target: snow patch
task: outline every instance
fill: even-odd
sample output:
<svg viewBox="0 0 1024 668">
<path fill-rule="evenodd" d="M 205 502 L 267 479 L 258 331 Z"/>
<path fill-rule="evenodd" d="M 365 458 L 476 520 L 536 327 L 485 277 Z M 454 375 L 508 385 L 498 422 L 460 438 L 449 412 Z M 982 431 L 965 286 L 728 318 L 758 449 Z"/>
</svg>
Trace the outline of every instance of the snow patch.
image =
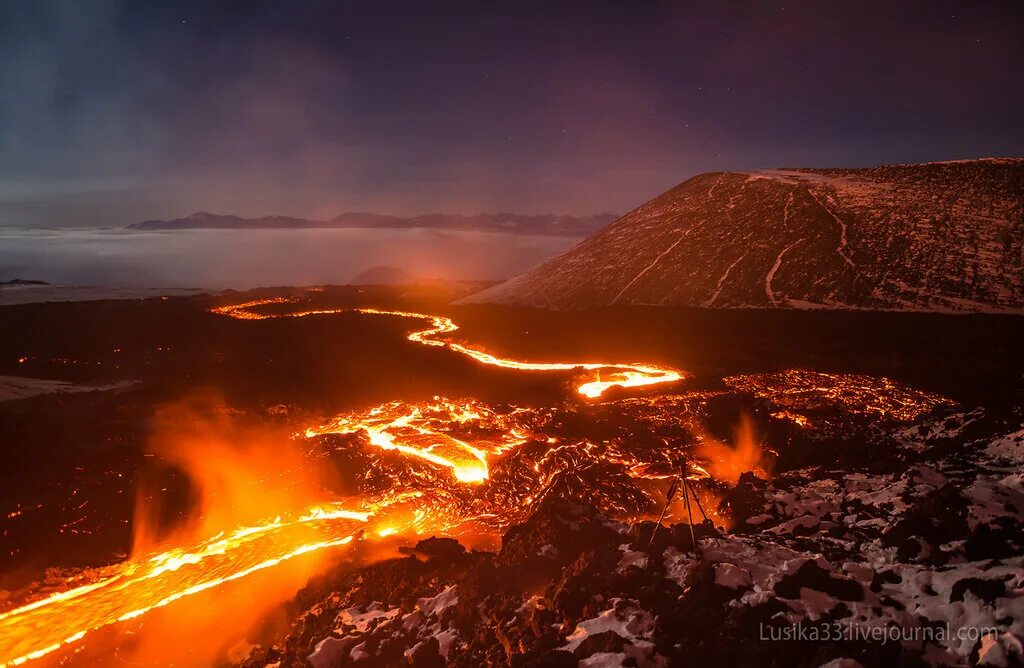
<svg viewBox="0 0 1024 668">
<path fill-rule="evenodd" d="M 442 612 L 458 603 L 458 591 L 456 585 L 449 585 L 438 595 L 428 598 L 421 598 L 417 600 L 417 608 L 426 615 L 440 616 Z"/>
<path fill-rule="evenodd" d="M 76 393 L 98 391 L 110 391 L 127 389 L 139 384 L 139 381 L 121 381 L 112 383 L 92 385 L 71 383 L 66 381 L 28 378 L 13 376 L 0 376 L 0 402 L 27 398 L 38 395 L 56 393 Z"/>
<path fill-rule="evenodd" d="M 328 636 L 316 644 L 313 652 L 306 657 L 313 668 L 331 668 L 336 665 L 340 660 L 341 656 L 348 644 L 342 639 Z"/>
<path fill-rule="evenodd" d="M 651 614 L 632 602 L 616 598 L 611 600 L 612 607 L 602 612 L 596 617 L 579 622 L 573 632 L 566 639 L 567 643 L 560 648 L 567 651 L 575 651 L 587 637 L 610 631 L 623 638 L 631 641 L 649 639 L 654 631 L 655 619 Z"/>
<path fill-rule="evenodd" d="M 343 632 L 344 627 L 350 627 L 357 632 L 363 633 L 369 630 L 370 625 L 381 619 L 392 619 L 400 614 L 400 608 L 387 609 L 383 604 L 375 601 L 361 611 L 359 607 L 354 607 L 343 610 L 338 616 L 336 622 L 339 626 L 335 632 Z"/>
</svg>

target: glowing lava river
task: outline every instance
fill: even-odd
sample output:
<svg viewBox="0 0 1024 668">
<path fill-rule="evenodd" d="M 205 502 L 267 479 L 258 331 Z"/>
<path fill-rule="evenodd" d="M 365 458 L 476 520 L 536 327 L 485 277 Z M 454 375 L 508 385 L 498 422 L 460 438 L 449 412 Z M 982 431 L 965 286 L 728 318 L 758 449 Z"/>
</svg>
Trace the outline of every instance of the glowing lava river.
<svg viewBox="0 0 1024 668">
<path fill-rule="evenodd" d="M 599 456 L 592 443 L 578 443 L 572 450 L 535 432 L 535 416 L 522 408 L 499 411 L 472 401 L 437 399 L 428 405 L 393 402 L 362 413 L 344 414 L 304 430 L 297 439 L 325 438 L 338 449 L 358 452 L 368 480 L 379 477 L 379 484 L 368 484 L 359 496 L 322 503 L 302 511 L 239 527 L 190 543 L 132 557 L 52 593 L 0 614 L 0 666 L 20 665 L 76 643 L 98 629 L 137 618 L 182 599 L 239 580 L 304 555 L 344 545 L 358 539 L 407 531 L 458 534 L 473 527 L 504 527 L 518 516 L 508 508 L 523 509 L 542 494 L 558 473 L 579 469 L 580 457 Z M 360 314 L 421 320 L 428 326 L 408 335 L 410 342 L 463 354 L 482 364 L 527 372 L 561 372 L 578 376 L 574 391 L 588 399 L 598 398 L 611 387 L 636 388 L 672 383 L 685 378 L 682 372 L 645 364 L 578 362 L 530 362 L 507 359 L 442 338 L 459 328 L 449 317 L 358 308 Z M 214 314 L 245 320 L 336 314 L 346 309 L 266 314 L 259 307 L 296 301 L 289 299 L 266 299 L 213 309 Z M 531 450 L 530 457 L 505 463 L 497 472 L 490 470 L 492 459 L 521 445 Z M 626 510 L 637 504 L 610 484 L 608 503 Z M 641 462 L 630 462 L 633 476 L 646 475 Z M 623 462 L 625 454 L 608 451 L 602 456 Z M 373 455 L 374 450 L 399 456 L 386 459 Z M 492 487 L 481 484 L 496 476 L 500 482 Z M 362 447 L 350 448 L 352 438 L 359 439 Z"/>
<path fill-rule="evenodd" d="M 303 583 L 329 566 L 324 559 L 348 544 L 346 556 L 364 546 L 393 556 L 396 540 L 415 541 L 415 536 L 444 535 L 490 547 L 512 525 L 524 521 L 545 497 L 575 497 L 620 520 L 684 518 L 678 496 L 664 509 L 668 484 L 684 470 L 689 478 L 706 478 L 697 493 L 714 522 L 721 493 L 747 470 L 768 478 L 773 453 L 757 438 L 750 420 L 742 418 L 731 445 L 718 439 L 705 426 L 714 407 L 743 396 L 760 402 L 783 430 L 827 429 L 838 414 L 865 420 L 910 421 L 949 400 L 882 378 L 795 370 L 721 378 L 720 389 L 680 391 L 674 384 L 687 378 L 683 372 L 650 364 L 583 361 L 535 362 L 507 359 L 449 338 L 459 327 L 447 316 L 373 309 L 301 309 L 298 298 L 273 298 L 214 308 L 212 314 L 248 321 L 355 313 L 362 316 L 401 318 L 425 323 L 406 337 L 411 342 L 468 357 L 481 365 L 567 379 L 578 400 L 542 408 L 487 404 L 478 400 L 437 397 L 425 402 L 392 401 L 367 409 L 288 425 L 287 432 L 271 436 L 263 422 L 241 440 L 266 440 L 266 456 L 217 450 L 219 424 L 190 442 L 177 423 L 172 430 L 171 458 L 206 495 L 195 525 L 162 540 L 144 540 L 146 526 L 135 519 L 135 548 L 126 560 L 101 568 L 52 578 L 47 592 L 24 595 L 17 606 L 0 611 L 0 667 L 18 665 L 52 654 L 63 662 L 69 652 L 80 651 L 95 636 L 129 637 L 165 607 L 181 620 L 190 617 L 187 601 L 211 601 L 201 593 L 221 588 L 220 602 L 236 597 L 247 609 L 230 613 L 253 622 L 270 608 L 254 605 L 267 597 L 260 577 Z M 610 388 L 671 390 L 607 400 Z M 347 476 L 343 485 L 318 485 L 323 470 Z M 288 493 L 280 497 L 272 481 L 285 481 Z M 248 509 L 245 516 L 222 511 L 236 506 Z M 245 597 L 236 588 L 256 587 Z"/>
</svg>

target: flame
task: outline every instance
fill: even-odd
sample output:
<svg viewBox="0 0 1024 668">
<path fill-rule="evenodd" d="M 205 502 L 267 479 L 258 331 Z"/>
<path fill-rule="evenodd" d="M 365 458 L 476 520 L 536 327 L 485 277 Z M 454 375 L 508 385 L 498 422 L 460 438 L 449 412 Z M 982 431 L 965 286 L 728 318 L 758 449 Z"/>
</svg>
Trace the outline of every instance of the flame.
<svg viewBox="0 0 1024 668">
<path fill-rule="evenodd" d="M 719 440 L 695 423 L 691 427 L 698 439 L 697 455 L 707 462 L 705 474 L 716 479 L 726 481 L 731 484 L 736 484 L 741 474 L 752 471 L 761 478 L 767 478 L 770 473 L 770 467 L 764 456 L 764 449 L 758 439 L 753 421 L 746 413 L 740 415 L 740 420 L 734 432 L 734 445 Z"/>
<path fill-rule="evenodd" d="M 142 483 L 135 528 L 135 545 L 130 558 L 106 570 L 94 580 L 0 614 L 0 666 L 14 666 L 42 657 L 105 626 L 132 620 L 175 602 L 285 563 L 296 563 L 299 557 L 348 544 L 363 527 L 372 523 L 374 507 L 350 507 L 338 502 L 306 506 L 311 500 L 324 497 L 319 478 L 303 468 L 301 454 L 287 449 L 287 435 L 268 433 L 266 429 L 233 425 L 222 405 L 208 396 L 166 408 L 157 414 L 151 447 L 168 463 L 183 468 L 197 491 L 198 503 L 187 520 L 164 535 L 155 519 L 159 505 L 150 497 L 151 486 Z M 277 602 L 268 591 L 248 598 L 253 615 Z M 316 565 L 307 558 L 295 573 L 303 582 L 315 572 Z"/>
</svg>

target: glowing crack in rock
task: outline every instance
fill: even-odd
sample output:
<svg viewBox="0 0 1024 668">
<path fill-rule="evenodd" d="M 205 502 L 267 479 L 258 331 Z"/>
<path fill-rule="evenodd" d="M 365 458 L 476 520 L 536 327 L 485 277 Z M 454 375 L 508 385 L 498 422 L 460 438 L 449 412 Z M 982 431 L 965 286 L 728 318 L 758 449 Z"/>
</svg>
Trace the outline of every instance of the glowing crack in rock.
<svg viewBox="0 0 1024 668">
<path fill-rule="evenodd" d="M 786 411 L 778 416 L 791 419 L 802 427 L 809 423 L 805 415 L 802 420 L 793 419 L 794 411 L 814 410 L 826 407 L 840 408 L 848 414 L 872 415 L 899 421 L 910 421 L 940 406 L 952 405 L 952 401 L 940 395 L 916 389 L 887 378 L 853 374 L 826 373 L 800 369 L 792 369 L 780 372 L 724 377 L 723 382 L 732 389 L 768 400 Z"/>
</svg>

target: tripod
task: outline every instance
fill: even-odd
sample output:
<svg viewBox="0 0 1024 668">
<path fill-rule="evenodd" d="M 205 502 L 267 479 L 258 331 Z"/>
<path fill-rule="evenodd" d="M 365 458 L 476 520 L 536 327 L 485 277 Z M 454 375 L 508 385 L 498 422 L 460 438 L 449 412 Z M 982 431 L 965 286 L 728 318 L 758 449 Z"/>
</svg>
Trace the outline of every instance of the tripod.
<svg viewBox="0 0 1024 668">
<path fill-rule="evenodd" d="M 672 482 L 667 492 L 666 501 L 661 514 L 653 530 L 648 549 L 652 547 L 658 531 L 672 501 L 680 487 L 682 488 L 684 507 L 688 517 L 688 524 L 694 551 L 699 552 L 698 546 L 693 525 L 693 516 L 691 499 L 705 521 L 709 520 L 688 477 L 688 463 L 684 456 L 680 461 L 679 472 Z"/>
</svg>

